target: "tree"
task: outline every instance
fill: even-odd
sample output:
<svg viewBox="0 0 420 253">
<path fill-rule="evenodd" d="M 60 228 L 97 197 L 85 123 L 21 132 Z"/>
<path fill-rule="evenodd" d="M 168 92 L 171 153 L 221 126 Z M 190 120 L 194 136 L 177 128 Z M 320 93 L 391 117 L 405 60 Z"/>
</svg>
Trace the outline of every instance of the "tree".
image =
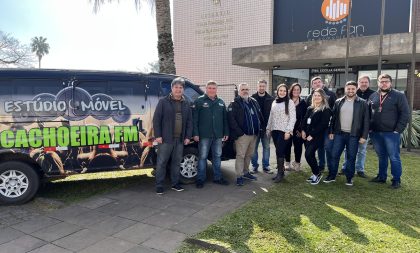
<svg viewBox="0 0 420 253">
<path fill-rule="evenodd" d="M 142 2 L 147 2 L 149 6 L 154 7 L 155 11 L 156 24 L 157 28 L 158 42 L 157 48 L 158 50 L 159 64 L 160 68 L 159 69 L 160 73 L 176 74 L 176 70 L 174 60 L 174 52 L 171 28 L 171 17 L 170 0 L 134 0 L 135 2 L 136 8 L 140 8 Z M 94 12 L 96 13 L 105 0 L 94 0 Z M 108 1 L 112 3 L 112 0 Z"/>
<path fill-rule="evenodd" d="M 148 62 L 146 67 L 140 68 L 142 69 L 138 68 L 136 68 L 140 71 L 146 73 L 159 73 L 160 68 L 159 63 L 159 61 L 154 61 L 152 62 Z"/>
<path fill-rule="evenodd" d="M 0 67 L 25 67 L 32 66 L 34 60 L 31 53 L 30 48 L 26 45 L 22 44 L 15 38 L 9 34 L 0 31 Z"/>
<path fill-rule="evenodd" d="M 45 41 L 48 39 L 41 36 L 40 37 L 36 37 L 32 38 L 32 44 L 31 42 L 32 52 L 35 52 L 38 58 L 39 68 L 41 68 L 41 60 L 43 56 L 49 53 L 49 49 L 50 47 L 48 43 Z"/>
</svg>

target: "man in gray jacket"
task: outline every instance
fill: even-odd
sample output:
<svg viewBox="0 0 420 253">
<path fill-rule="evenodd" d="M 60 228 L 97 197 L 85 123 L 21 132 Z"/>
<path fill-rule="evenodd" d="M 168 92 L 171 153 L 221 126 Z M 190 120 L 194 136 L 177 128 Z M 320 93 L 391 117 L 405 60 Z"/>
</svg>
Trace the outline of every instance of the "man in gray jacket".
<svg viewBox="0 0 420 253">
<path fill-rule="evenodd" d="M 176 191 L 183 191 L 184 189 L 179 185 L 180 163 L 182 159 L 184 145 L 188 145 L 192 136 L 192 114 L 190 106 L 183 96 L 185 81 L 184 79 L 178 77 L 173 80 L 171 84 L 171 93 L 167 96 L 159 100 L 157 107 L 153 117 L 153 126 L 156 140 L 158 144 L 156 174 L 156 194 L 163 194 L 164 191 L 163 184 L 166 174 L 166 169 L 168 161 L 171 157 L 171 163 L 170 168 L 172 189 Z"/>
</svg>

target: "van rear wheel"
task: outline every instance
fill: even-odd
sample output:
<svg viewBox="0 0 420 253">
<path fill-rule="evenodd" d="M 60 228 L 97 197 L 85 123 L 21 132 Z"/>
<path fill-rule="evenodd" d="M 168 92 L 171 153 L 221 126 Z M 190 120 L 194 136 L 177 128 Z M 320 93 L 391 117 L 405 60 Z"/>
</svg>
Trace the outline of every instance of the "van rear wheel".
<svg viewBox="0 0 420 253">
<path fill-rule="evenodd" d="M 14 161 L 9 161 L 0 164 L 0 202 L 7 204 L 21 204 L 25 203 L 30 200 L 34 197 L 39 187 L 39 183 L 40 179 L 34 168 L 26 163 Z"/>
<path fill-rule="evenodd" d="M 183 157 L 180 166 L 180 182 L 184 184 L 190 184 L 195 182 L 198 170 L 198 152 L 197 148 L 193 147 L 186 147 L 185 149 L 184 147 Z"/>
</svg>

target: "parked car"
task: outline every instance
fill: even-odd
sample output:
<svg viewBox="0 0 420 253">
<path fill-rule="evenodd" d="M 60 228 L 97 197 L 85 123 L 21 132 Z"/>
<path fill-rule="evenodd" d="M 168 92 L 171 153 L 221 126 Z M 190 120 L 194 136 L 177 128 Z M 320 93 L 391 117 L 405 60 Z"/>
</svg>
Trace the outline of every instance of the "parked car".
<svg viewBox="0 0 420 253">
<path fill-rule="evenodd" d="M 149 168 L 155 168 L 157 147 L 154 141 L 152 119 L 155 108 L 159 99 L 169 94 L 171 81 L 178 76 L 173 75 L 152 73 L 148 74 L 129 72 L 57 70 L 15 69 L 0 69 L 0 203 L 19 204 L 26 202 L 34 197 L 40 185 L 40 181 L 61 178 L 74 174 L 104 171 Z M 198 155 L 197 144 L 193 142 L 184 148 L 184 155 L 180 168 L 182 182 L 193 182 L 197 174 Z M 195 99 L 204 93 L 198 87 L 187 79 L 185 89 L 185 97 L 192 104 Z M 223 159 L 233 158 L 233 145 L 227 143 L 224 147 Z"/>
</svg>

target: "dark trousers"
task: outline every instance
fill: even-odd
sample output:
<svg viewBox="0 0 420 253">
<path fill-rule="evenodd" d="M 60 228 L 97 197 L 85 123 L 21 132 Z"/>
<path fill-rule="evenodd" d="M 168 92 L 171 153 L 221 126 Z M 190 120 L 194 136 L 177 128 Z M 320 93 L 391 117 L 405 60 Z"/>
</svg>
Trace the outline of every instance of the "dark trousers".
<svg viewBox="0 0 420 253">
<path fill-rule="evenodd" d="M 323 135 L 322 137 L 315 139 L 310 140 L 312 141 L 305 141 L 305 158 L 307 162 L 311 168 L 312 172 L 314 175 L 318 175 L 320 172 L 320 171 L 316 157 L 316 152 L 319 148 L 319 147 L 323 145 Z"/>
<path fill-rule="evenodd" d="M 295 161 L 298 163 L 300 163 L 302 154 L 303 146 L 303 139 L 300 137 L 293 135 L 293 136 L 290 141 L 287 142 L 285 152 L 285 158 L 286 162 L 290 162 L 291 160 L 291 149 L 293 143 L 295 157 Z"/>
<path fill-rule="evenodd" d="M 182 160 L 183 152 L 184 145 L 182 139 L 176 139 L 172 144 L 164 143 L 158 145 L 157 157 L 156 174 L 155 173 L 156 181 L 156 187 L 163 187 L 164 182 L 166 174 L 167 163 L 171 158 L 170 170 L 171 182 L 172 186 L 173 186 L 179 183 L 180 168 L 180 164 Z"/>
<path fill-rule="evenodd" d="M 351 179 L 355 172 L 355 164 L 359 143 L 359 138 L 352 136 L 348 133 L 342 133 L 338 134 L 334 134 L 333 146 L 332 153 L 332 167 L 329 167 L 329 172 L 331 176 L 335 178 L 337 174 L 340 159 L 345 147 L 346 151 L 346 155 L 347 159 L 345 171 L 347 179 Z"/>
<path fill-rule="evenodd" d="M 277 130 L 273 130 L 272 133 L 273 140 L 276 150 L 276 157 L 279 158 L 284 158 L 285 156 L 285 152 L 287 143 L 291 141 L 290 139 L 286 141 L 284 138 L 285 133 L 282 131 Z"/>
</svg>

